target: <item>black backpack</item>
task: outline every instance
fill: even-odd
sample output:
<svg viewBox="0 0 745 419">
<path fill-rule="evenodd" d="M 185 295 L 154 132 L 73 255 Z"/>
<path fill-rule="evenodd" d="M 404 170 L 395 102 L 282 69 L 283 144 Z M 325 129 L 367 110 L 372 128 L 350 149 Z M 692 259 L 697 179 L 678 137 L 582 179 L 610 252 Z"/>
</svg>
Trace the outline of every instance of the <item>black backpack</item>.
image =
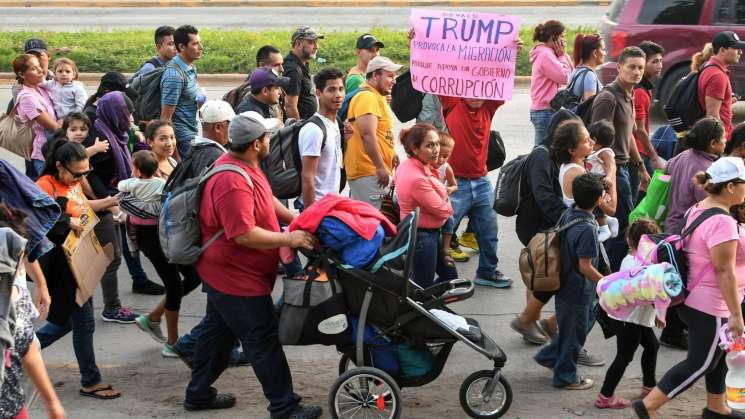
<svg viewBox="0 0 745 419">
<path fill-rule="evenodd" d="M 184 82 L 184 88 L 187 84 L 187 76 L 178 64 L 170 62 L 169 63 L 145 74 L 139 75 L 133 78 L 129 85 L 130 89 L 136 93 L 134 114 L 135 122 L 148 121 L 159 119 L 161 110 L 161 80 L 164 72 L 169 68 L 176 68 Z"/>
<path fill-rule="evenodd" d="M 495 186 L 495 196 L 493 208 L 499 215 L 509 217 L 517 215 L 522 199 L 526 194 L 522 187 L 524 186 L 524 174 L 529 160 L 530 154 L 525 154 L 517 157 L 502 166 Z M 547 150 L 546 146 L 540 145 L 535 148 L 541 147 Z"/>
<path fill-rule="evenodd" d="M 677 82 L 664 108 L 669 123 L 676 132 L 682 132 L 687 130 L 694 125 L 697 121 L 705 116 L 705 109 L 702 109 L 699 102 L 698 91 L 700 76 L 704 70 L 710 67 L 716 67 L 716 65 L 711 64 L 703 66 L 698 72 L 690 73 Z"/>
<path fill-rule="evenodd" d="M 577 71 L 577 74 L 572 79 L 569 84 L 565 89 L 559 90 L 552 100 L 550 101 L 550 105 L 555 112 L 561 109 L 575 110 L 582 101 L 582 94 L 584 94 L 585 79 L 588 72 L 593 71 L 590 67 L 585 67 Z M 577 80 L 581 78 L 580 87 L 581 96 L 574 95 L 574 90 Z"/>
<path fill-rule="evenodd" d="M 414 119 L 418 116 L 422 109 L 422 102 L 424 93 L 414 89 L 411 79 L 411 75 L 409 69 L 396 78 L 396 82 L 391 93 L 392 98 L 390 106 L 392 111 L 400 122 L 405 123 Z"/>
<path fill-rule="evenodd" d="M 587 99 L 579 104 L 576 109 L 575 114 L 580 117 L 587 128 L 591 125 L 592 121 L 592 110 L 594 102 L 600 92 L 597 94 Z"/>
<path fill-rule="evenodd" d="M 268 179 L 272 189 L 273 195 L 279 199 L 290 199 L 300 197 L 302 189 L 302 182 L 301 178 L 302 168 L 302 159 L 300 155 L 298 140 L 300 129 L 310 122 L 320 127 L 323 137 L 321 149 L 325 147 L 327 135 L 326 128 L 322 120 L 315 114 L 310 118 L 291 124 L 280 129 L 271 136 L 269 156 L 261 163 L 261 167 Z"/>
</svg>

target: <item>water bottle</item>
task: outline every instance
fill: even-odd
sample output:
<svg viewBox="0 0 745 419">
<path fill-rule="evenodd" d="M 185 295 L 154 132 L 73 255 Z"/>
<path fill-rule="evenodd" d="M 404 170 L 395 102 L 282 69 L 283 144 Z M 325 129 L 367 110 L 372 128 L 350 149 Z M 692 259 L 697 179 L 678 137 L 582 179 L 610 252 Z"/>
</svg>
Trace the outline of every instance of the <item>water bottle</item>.
<svg viewBox="0 0 745 419">
<path fill-rule="evenodd" d="M 720 331 L 720 346 L 727 352 L 726 359 L 728 370 L 725 381 L 727 390 L 726 392 L 727 404 L 734 409 L 745 409 L 745 340 L 741 337 L 736 339 L 732 337 L 726 325 L 724 325 Z"/>
</svg>

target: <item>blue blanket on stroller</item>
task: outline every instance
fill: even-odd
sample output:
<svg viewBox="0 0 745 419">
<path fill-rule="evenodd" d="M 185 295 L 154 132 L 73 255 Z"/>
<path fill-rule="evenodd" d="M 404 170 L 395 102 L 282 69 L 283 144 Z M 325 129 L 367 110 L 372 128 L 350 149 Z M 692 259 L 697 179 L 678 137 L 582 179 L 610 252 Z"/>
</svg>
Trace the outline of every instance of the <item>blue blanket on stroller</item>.
<svg viewBox="0 0 745 419">
<path fill-rule="evenodd" d="M 378 226 L 375 234 L 372 240 L 365 240 L 347 225 L 335 217 L 328 216 L 323 218 L 316 232 L 321 242 L 326 246 L 332 249 L 339 254 L 344 263 L 356 268 L 363 268 L 370 264 L 375 258 L 384 238 L 384 231 L 382 226 Z"/>
</svg>

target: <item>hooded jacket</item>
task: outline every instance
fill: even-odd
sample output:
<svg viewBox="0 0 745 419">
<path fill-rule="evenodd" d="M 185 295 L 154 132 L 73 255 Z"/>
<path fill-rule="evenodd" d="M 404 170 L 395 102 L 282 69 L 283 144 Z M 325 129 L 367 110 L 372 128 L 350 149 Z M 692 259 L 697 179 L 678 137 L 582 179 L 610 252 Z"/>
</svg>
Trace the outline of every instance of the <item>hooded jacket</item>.
<svg viewBox="0 0 745 419">
<path fill-rule="evenodd" d="M 531 76 L 531 110 L 542 110 L 551 109 L 550 102 L 561 87 L 567 85 L 573 70 L 573 66 L 569 56 L 565 54 L 561 57 L 557 57 L 554 50 L 543 44 L 537 44 L 530 52 L 529 57 L 532 65 Z"/>
</svg>

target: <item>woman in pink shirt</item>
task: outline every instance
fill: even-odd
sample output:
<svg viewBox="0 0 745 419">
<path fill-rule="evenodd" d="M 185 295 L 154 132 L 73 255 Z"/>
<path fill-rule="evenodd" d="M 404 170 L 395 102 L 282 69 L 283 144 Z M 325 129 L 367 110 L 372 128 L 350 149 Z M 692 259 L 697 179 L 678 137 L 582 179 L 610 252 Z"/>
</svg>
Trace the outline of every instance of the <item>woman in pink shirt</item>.
<svg viewBox="0 0 745 419">
<path fill-rule="evenodd" d="M 26 175 L 35 180 L 40 175 L 44 165 L 44 157 L 42 153 L 42 147 L 47 141 L 47 131 L 52 132 L 62 127 L 57 121 L 52 100 L 47 90 L 41 87 L 46 75 L 43 71 L 37 58 L 30 54 L 23 54 L 15 58 L 12 64 L 13 70 L 20 85 L 15 101 L 15 111 L 21 121 L 26 124 L 31 124 L 34 133 L 33 148 L 31 160 L 26 162 Z"/>
<path fill-rule="evenodd" d="M 533 39 L 536 43 L 529 55 L 532 66 L 531 75 L 531 87 L 530 91 L 531 97 L 530 118 L 535 130 L 534 142 L 537 145 L 544 141 L 550 120 L 554 113 L 550 103 L 561 87 L 568 84 L 573 68 L 572 61 L 566 52 L 567 41 L 565 26 L 557 20 L 551 20 L 537 26 L 534 32 Z"/>
<path fill-rule="evenodd" d="M 441 229 L 453 212 L 446 187 L 439 180 L 438 174 L 432 165 L 437 161 L 440 150 L 439 138 L 436 128 L 430 124 L 418 123 L 410 129 L 402 129 L 400 139 L 409 158 L 397 168 L 394 179 L 401 217 L 402 218 L 418 207 L 420 211 L 417 233 L 417 238 L 413 258 L 414 265 L 413 280 L 424 289 L 440 281 L 446 281 L 457 278 L 457 271 L 453 265 L 446 264 L 441 250 Z M 435 282 L 435 274 L 439 276 Z"/>
<path fill-rule="evenodd" d="M 745 165 L 741 158 L 725 157 L 716 161 L 705 172 L 699 172 L 694 179 L 707 191 L 707 197 L 687 211 L 684 226 L 688 226 L 706 210 L 717 209 L 722 213 L 708 216 L 685 240 L 686 251 L 689 266 L 687 287 L 688 293 L 684 305 L 679 306 L 678 313 L 689 329 L 689 346 L 687 358 L 670 369 L 651 392 L 642 400 L 633 403 L 634 410 L 639 418 L 655 418 L 658 408 L 687 389 L 704 375 L 706 383 L 707 405 L 702 414 L 702 418 L 744 418 L 743 414 L 732 410 L 727 405 L 725 379 L 727 368 L 723 351 L 718 345 L 720 328 L 726 324 L 735 338 L 743 335 L 743 320 L 741 306 L 745 284 L 745 231 L 738 228 L 738 223 L 729 213 L 730 208 L 745 201 Z"/>
</svg>

